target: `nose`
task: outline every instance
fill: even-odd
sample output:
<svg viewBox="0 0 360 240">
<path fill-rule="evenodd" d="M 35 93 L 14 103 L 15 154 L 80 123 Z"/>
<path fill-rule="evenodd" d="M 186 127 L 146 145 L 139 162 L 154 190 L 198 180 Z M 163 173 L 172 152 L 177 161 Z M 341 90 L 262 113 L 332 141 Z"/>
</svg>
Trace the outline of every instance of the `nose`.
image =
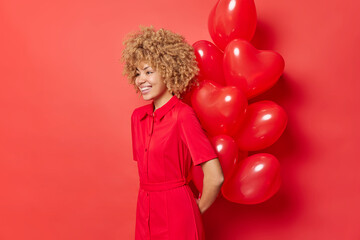
<svg viewBox="0 0 360 240">
<path fill-rule="evenodd" d="M 137 85 L 140 85 L 146 81 L 146 79 L 144 75 L 143 74 L 139 74 L 136 78 L 135 80 L 137 83 Z"/>
</svg>

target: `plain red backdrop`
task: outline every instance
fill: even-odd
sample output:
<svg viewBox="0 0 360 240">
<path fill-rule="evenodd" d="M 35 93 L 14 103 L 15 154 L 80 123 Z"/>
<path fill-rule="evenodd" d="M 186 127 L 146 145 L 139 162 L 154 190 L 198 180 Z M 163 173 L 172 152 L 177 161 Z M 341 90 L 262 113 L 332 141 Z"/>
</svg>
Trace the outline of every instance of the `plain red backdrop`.
<svg viewBox="0 0 360 240">
<path fill-rule="evenodd" d="M 136 95 L 133 88 L 121 74 L 122 67 L 119 61 L 125 34 L 138 29 L 139 24 L 167 28 L 184 35 L 190 44 L 202 39 L 211 40 L 207 28 L 208 13 L 217 0 L 192 0 L 114 1 L 107 0 L 79 1 L 9 1 L 1 0 L 0 5 L 0 62 L 0 240 L 35 239 L 85 239 L 89 240 L 118 239 L 134 239 L 135 210 L 138 185 L 137 167 L 131 156 L 130 116 L 133 109 L 146 103 Z M 253 42 L 257 48 L 278 51 L 284 58 L 286 63 L 284 75 L 272 89 L 254 100 L 273 100 L 285 108 L 289 117 L 288 126 L 281 138 L 272 146 L 262 151 L 274 154 L 281 163 L 283 184 L 278 193 L 267 202 L 256 205 L 238 205 L 219 198 L 203 216 L 208 239 L 285 239 L 360 239 L 359 224 L 360 220 L 359 127 L 359 79 L 360 53 L 359 2 L 354 0 L 311 1 L 307 0 L 256 0 L 258 26 Z"/>
</svg>

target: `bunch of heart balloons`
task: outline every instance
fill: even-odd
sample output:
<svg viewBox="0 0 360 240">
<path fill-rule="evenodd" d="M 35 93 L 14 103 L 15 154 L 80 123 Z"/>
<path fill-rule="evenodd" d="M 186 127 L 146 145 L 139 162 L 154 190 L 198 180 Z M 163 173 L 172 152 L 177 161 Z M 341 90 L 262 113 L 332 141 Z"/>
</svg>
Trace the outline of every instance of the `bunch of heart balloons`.
<svg viewBox="0 0 360 240">
<path fill-rule="evenodd" d="M 258 153 L 249 156 L 249 151 L 257 151 L 270 146 L 280 137 L 286 128 L 287 116 L 283 108 L 272 101 L 265 100 L 248 104 L 248 100 L 266 91 L 276 83 L 284 70 L 284 61 L 281 55 L 273 51 L 256 49 L 250 42 L 255 32 L 257 19 L 255 5 L 253 0 L 219 0 L 213 8 L 209 16 L 208 23 L 209 32 L 215 44 L 205 40 L 196 41 L 193 45 L 200 70 L 198 77 L 200 84 L 192 89 L 184 98 L 194 109 L 201 123 L 217 152 L 221 164 L 225 179 L 221 189 L 223 196 L 230 201 L 243 204 L 255 204 L 263 202 L 270 198 L 279 190 L 281 182 L 279 169 L 280 165 L 276 157 L 267 153 Z M 203 173 L 200 166 L 194 166 L 192 170 L 192 180 L 200 193 L 202 190 Z"/>
</svg>

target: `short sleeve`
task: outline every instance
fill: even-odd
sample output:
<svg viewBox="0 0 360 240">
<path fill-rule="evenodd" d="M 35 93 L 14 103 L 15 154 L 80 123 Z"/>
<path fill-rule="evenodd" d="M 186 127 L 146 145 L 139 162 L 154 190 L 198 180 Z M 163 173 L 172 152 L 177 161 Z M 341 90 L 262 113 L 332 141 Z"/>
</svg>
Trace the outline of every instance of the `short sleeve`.
<svg viewBox="0 0 360 240">
<path fill-rule="evenodd" d="M 187 106 L 179 110 L 178 119 L 178 123 L 180 135 L 181 138 L 188 148 L 193 161 L 194 165 L 199 165 L 199 164 L 218 157 L 210 141 L 206 135 L 204 130 L 201 125 L 197 117 L 195 111 L 191 107 Z"/>
<path fill-rule="evenodd" d="M 135 145 L 136 141 L 135 139 L 136 135 L 135 128 L 135 116 L 134 111 L 131 117 L 131 132 L 132 144 L 133 160 L 136 161 L 137 161 L 136 149 Z"/>
</svg>

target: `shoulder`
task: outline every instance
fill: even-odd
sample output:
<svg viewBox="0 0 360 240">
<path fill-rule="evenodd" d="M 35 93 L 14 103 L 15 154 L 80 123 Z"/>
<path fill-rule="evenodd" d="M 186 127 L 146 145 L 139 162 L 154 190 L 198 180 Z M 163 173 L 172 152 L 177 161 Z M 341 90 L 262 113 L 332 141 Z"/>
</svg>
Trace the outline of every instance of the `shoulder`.
<svg viewBox="0 0 360 240">
<path fill-rule="evenodd" d="M 187 120 L 189 117 L 196 116 L 196 114 L 193 108 L 187 104 L 181 101 L 179 101 L 178 106 L 178 120 L 181 121 Z"/>
</svg>

